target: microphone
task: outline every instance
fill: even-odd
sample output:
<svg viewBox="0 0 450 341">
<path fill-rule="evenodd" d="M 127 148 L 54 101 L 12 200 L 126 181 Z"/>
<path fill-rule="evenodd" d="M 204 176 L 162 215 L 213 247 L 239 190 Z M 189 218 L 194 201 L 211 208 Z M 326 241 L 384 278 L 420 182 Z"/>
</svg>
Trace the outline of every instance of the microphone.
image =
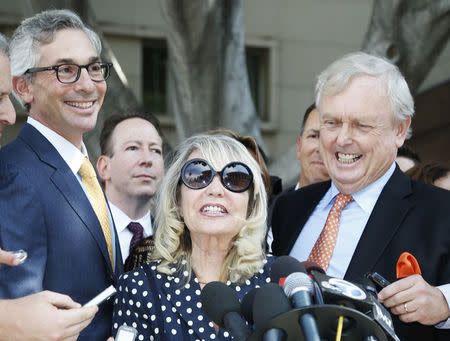
<svg viewBox="0 0 450 341">
<path fill-rule="evenodd" d="M 254 324 L 253 313 L 253 303 L 255 299 L 256 292 L 261 288 L 257 287 L 254 287 L 248 292 L 247 293 L 242 300 L 241 304 L 241 308 L 242 314 L 249 324 L 253 325 Z"/>
<path fill-rule="evenodd" d="M 311 261 L 304 261 L 300 263 L 305 267 L 306 271 L 308 274 L 312 274 L 315 272 L 319 272 L 323 274 L 325 274 L 326 273 L 324 269 L 319 265 L 315 262 Z"/>
<path fill-rule="evenodd" d="M 309 276 L 313 279 L 314 291 L 315 303 L 319 305 L 321 305 L 325 304 L 321 289 L 314 275 L 316 273 L 324 274 L 326 273 L 324 269 L 319 266 L 316 262 L 310 261 L 306 261 L 302 262 L 302 264 L 305 268 Z"/>
<path fill-rule="evenodd" d="M 271 282 L 276 283 L 282 286 L 284 285 L 284 281 L 286 277 L 293 273 L 297 272 L 301 272 L 305 273 L 306 271 L 305 267 L 296 259 L 290 256 L 280 256 L 274 261 L 272 265 L 270 274 Z"/>
<path fill-rule="evenodd" d="M 363 279 L 362 285 L 352 283 L 342 279 L 334 278 L 318 272 L 314 272 L 316 281 L 319 283 L 326 304 L 331 304 L 342 305 L 356 310 L 361 312 L 375 321 L 392 340 L 399 340 L 395 333 L 391 316 L 387 310 L 379 302 L 377 298 L 377 292 L 372 282 L 367 279 Z"/>
<path fill-rule="evenodd" d="M 307 274 L 300 272 L 293 273 L 286 278 L 284 285 L 284 292 L 291 300 L 294 309 L 298 309 L 311 306 L 312 302 L 311 295 L 314 289 L 312 281 Z M 307 313 L 300 316 L 299 321 L 302 330 L 306 341 L 320 341 L 320 338 L 316 321 L 314 316 L 310 313 Z"/>
<path fill-rule="evenodd" d="M 253 316 L 256 328 L 261 328 L 269 321 L 279 315 L 291 310 L 291 305 L 282 288 L 278 285 L 274 283 L 269 283 L 257 290 L 254 296 L 253 309 Z M 273 327 L 266 330 L 263 335 L 263 341 L 283 341 L 287 339 L 287 335 L 286 331 L 280 328 L 275 328 Z"/>
<path fill-rule="evenodd" d="M 221 282 L 216 281 L 206 284 L 201 293 L 201 301 L 203 309 L 208 317 L 218 325 L 228 330 L 235 340 L 244 341 L 250 336 L 251 332 L 241 315 L 241 306 L 238 299 L 235 294 L 234 290 Z"/>
</svg>

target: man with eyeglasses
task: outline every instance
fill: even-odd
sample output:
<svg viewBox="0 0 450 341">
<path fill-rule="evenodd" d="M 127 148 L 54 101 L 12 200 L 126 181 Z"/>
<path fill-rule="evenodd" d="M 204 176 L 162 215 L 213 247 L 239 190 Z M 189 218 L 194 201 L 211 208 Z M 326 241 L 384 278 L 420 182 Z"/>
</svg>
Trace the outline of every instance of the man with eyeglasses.
<svg viewBox="0 0 450 341">
<path fill-rule="evenodd" d="M 120 251 L 115 229 L 103 194 L 88 159 L 82 135 L 94 128 L 106 91 L 106 82 L 111 66 L 100 59 L 101 43 L 97 34 L 85 26 L 77 15 L 67 10 L 52 10 L 43 12 L 24 20 L 14 33 L 10 45 L 11 69 L 15 94 L 28 111 L 29 117 L 17 139 L 0 150 L 0 248 L 7 250 L 24 249 L 28 254 L 28 260 L 18 267 L 0 267 L 0 298 L 14 298 L 45 290 L 49 290 L 68 295 L 75 301 L 84 304 L 113 283 L 123 269 Z M 105 340 L 111 332 L 112 301 L 99 305 L 99 311 L 93 321 L 80 335 L 80 340 Z"/>
</svg>

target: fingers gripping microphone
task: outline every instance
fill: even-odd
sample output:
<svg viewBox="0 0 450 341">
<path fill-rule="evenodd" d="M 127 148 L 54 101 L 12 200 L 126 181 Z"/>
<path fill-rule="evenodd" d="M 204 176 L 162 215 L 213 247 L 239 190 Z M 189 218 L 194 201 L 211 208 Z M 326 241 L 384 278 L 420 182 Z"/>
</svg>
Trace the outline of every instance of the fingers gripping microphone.
<svg viewBox="0 0 450 341">
<path fill-rule="evenodd" d="M 201 293 L 201 300 L 203 309 L 208 317 L 220 326 L 228 330 L 235 340 L 240 341 L 245 341 L 250 336 L 251 332 L 241 315 L 241 307 L 238 299 L 235 294 L 234 290 L 221 282 L 211 282 L 206 284 Z"/>
<path fill-rule="evenodd" d="M 311 306 L 312 304 L 312 300 L 311 295 L 314 290 L 312 280 L 304 273 L 299 272 L 289 275 L 286 279 L 284 285 L 285 294 L 291 299 L 292 304 L 295 309 Z M 300 316 L 299 321 L 302 330 L 306 341 L 314 340 L 315 341 L 320 341 L 320 338 L 316 321 L 314 315 L 307 313 Z"/>
</svg>

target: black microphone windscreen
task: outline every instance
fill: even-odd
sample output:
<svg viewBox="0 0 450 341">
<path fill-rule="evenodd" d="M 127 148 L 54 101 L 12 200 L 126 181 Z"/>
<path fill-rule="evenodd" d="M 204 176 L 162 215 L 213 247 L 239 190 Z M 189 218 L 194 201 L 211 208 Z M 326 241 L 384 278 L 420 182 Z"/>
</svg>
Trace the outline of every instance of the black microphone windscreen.
<svg viewBox="0 0 450 341">
<path fill-rule="evenodd" d="M 257 290 L 256 292 L 253 304 L 253 315 L 254 323 L 256 328 L 263 326 L 267 322 L 273 318 L 292 309 L 291 305 L 282 288 L 277 284 L 273 283 L 269 283 Z"/>
<path fill-rule="evenodd" d="M 326 273 L 324 269 L 317 264 L 316 262 L 310 261 L 305 261 L 301 262 L 305 268 L 308 274 L 311 274 L 311 272 L 316 271 L 321 273 L 324 274 Z"/>
<path fill-rule="evenodd" d="M 261 288 L 257 287 L 255 287 L 249 291 L 244 297 L 241 303 L 241 308 L 242 314 L 247 321 L 248 323 L 252 324 L 254 323 L 253 314 L 253 305 L 255 298 L 256 292 Z"/>
<path fill-rule="evenodd" d="M 271 272 L 270 279 L 271 277 L 271 282 L 275 283 L 279 283 L 280 278 L 284 278 L 295 272 L 306 272 L 305 267 L 296 259 L 290 256 L 281 256 L 276 259 L 273 263 L 271 268 Z"/>
<path fill-rule="evenodd" d="M 236 312 L 240 314 L 241 309 L 239 301 L 233 289 L 221 282 L 215 281 L 216 282 L 211 282 L 205 285 L 201 292 L 201 301 L 203 309 L 207 316 L 217 324 L 222 327 L 224 326 L 223 317 L 230 312 Z"/>
</svg>

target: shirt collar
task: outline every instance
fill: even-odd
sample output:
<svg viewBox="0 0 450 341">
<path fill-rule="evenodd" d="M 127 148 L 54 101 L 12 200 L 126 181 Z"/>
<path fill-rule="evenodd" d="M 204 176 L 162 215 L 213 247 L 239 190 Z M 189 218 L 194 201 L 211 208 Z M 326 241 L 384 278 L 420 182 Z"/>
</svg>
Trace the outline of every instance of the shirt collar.
<svg viewBox="0 0 450 341">
<path fill-rule="evenodd" d="M 388 181 L 394 172 L 396 165 L 394 161 L 389 169 L 378 179 L 364 188 L 352 194 L 353 199 L 366 213 L 370 213 L 375 205 L 381 192 Z M 325 200 L 325 205 L 330 205 L 332 201 L 339 192 L 339 191 L 332 181 L 330 190 L 326 193 Z"/>
<path fill-rule="evenodd" d="M 110 209 L 111 209 L 111 213 L 113 217 L 116 229 L 118 234 L 125 230 L 130 222 L 137 222 L 141 224 L 144 230 L 144 236 L 148 236 L 152 235 L 152 225 L 150 211 L 149 211 L 142 217 L 138 219 L 133 220 L 125 213 L 119 208 L 109 201 Z"/>
<path fill-rule="evenodd" d="M 38 121 L 29 116 L 26 122 L 31 125 L 39 131 L 54 147 L 68 165 L 71 170 L 74 174 L 77 174 L 83 162 L 85 157 L 88 157 L 87 150 L 83 142 L 82 141 L 81 150 L 60 135 L 55 132 Z"/>
</svg>

